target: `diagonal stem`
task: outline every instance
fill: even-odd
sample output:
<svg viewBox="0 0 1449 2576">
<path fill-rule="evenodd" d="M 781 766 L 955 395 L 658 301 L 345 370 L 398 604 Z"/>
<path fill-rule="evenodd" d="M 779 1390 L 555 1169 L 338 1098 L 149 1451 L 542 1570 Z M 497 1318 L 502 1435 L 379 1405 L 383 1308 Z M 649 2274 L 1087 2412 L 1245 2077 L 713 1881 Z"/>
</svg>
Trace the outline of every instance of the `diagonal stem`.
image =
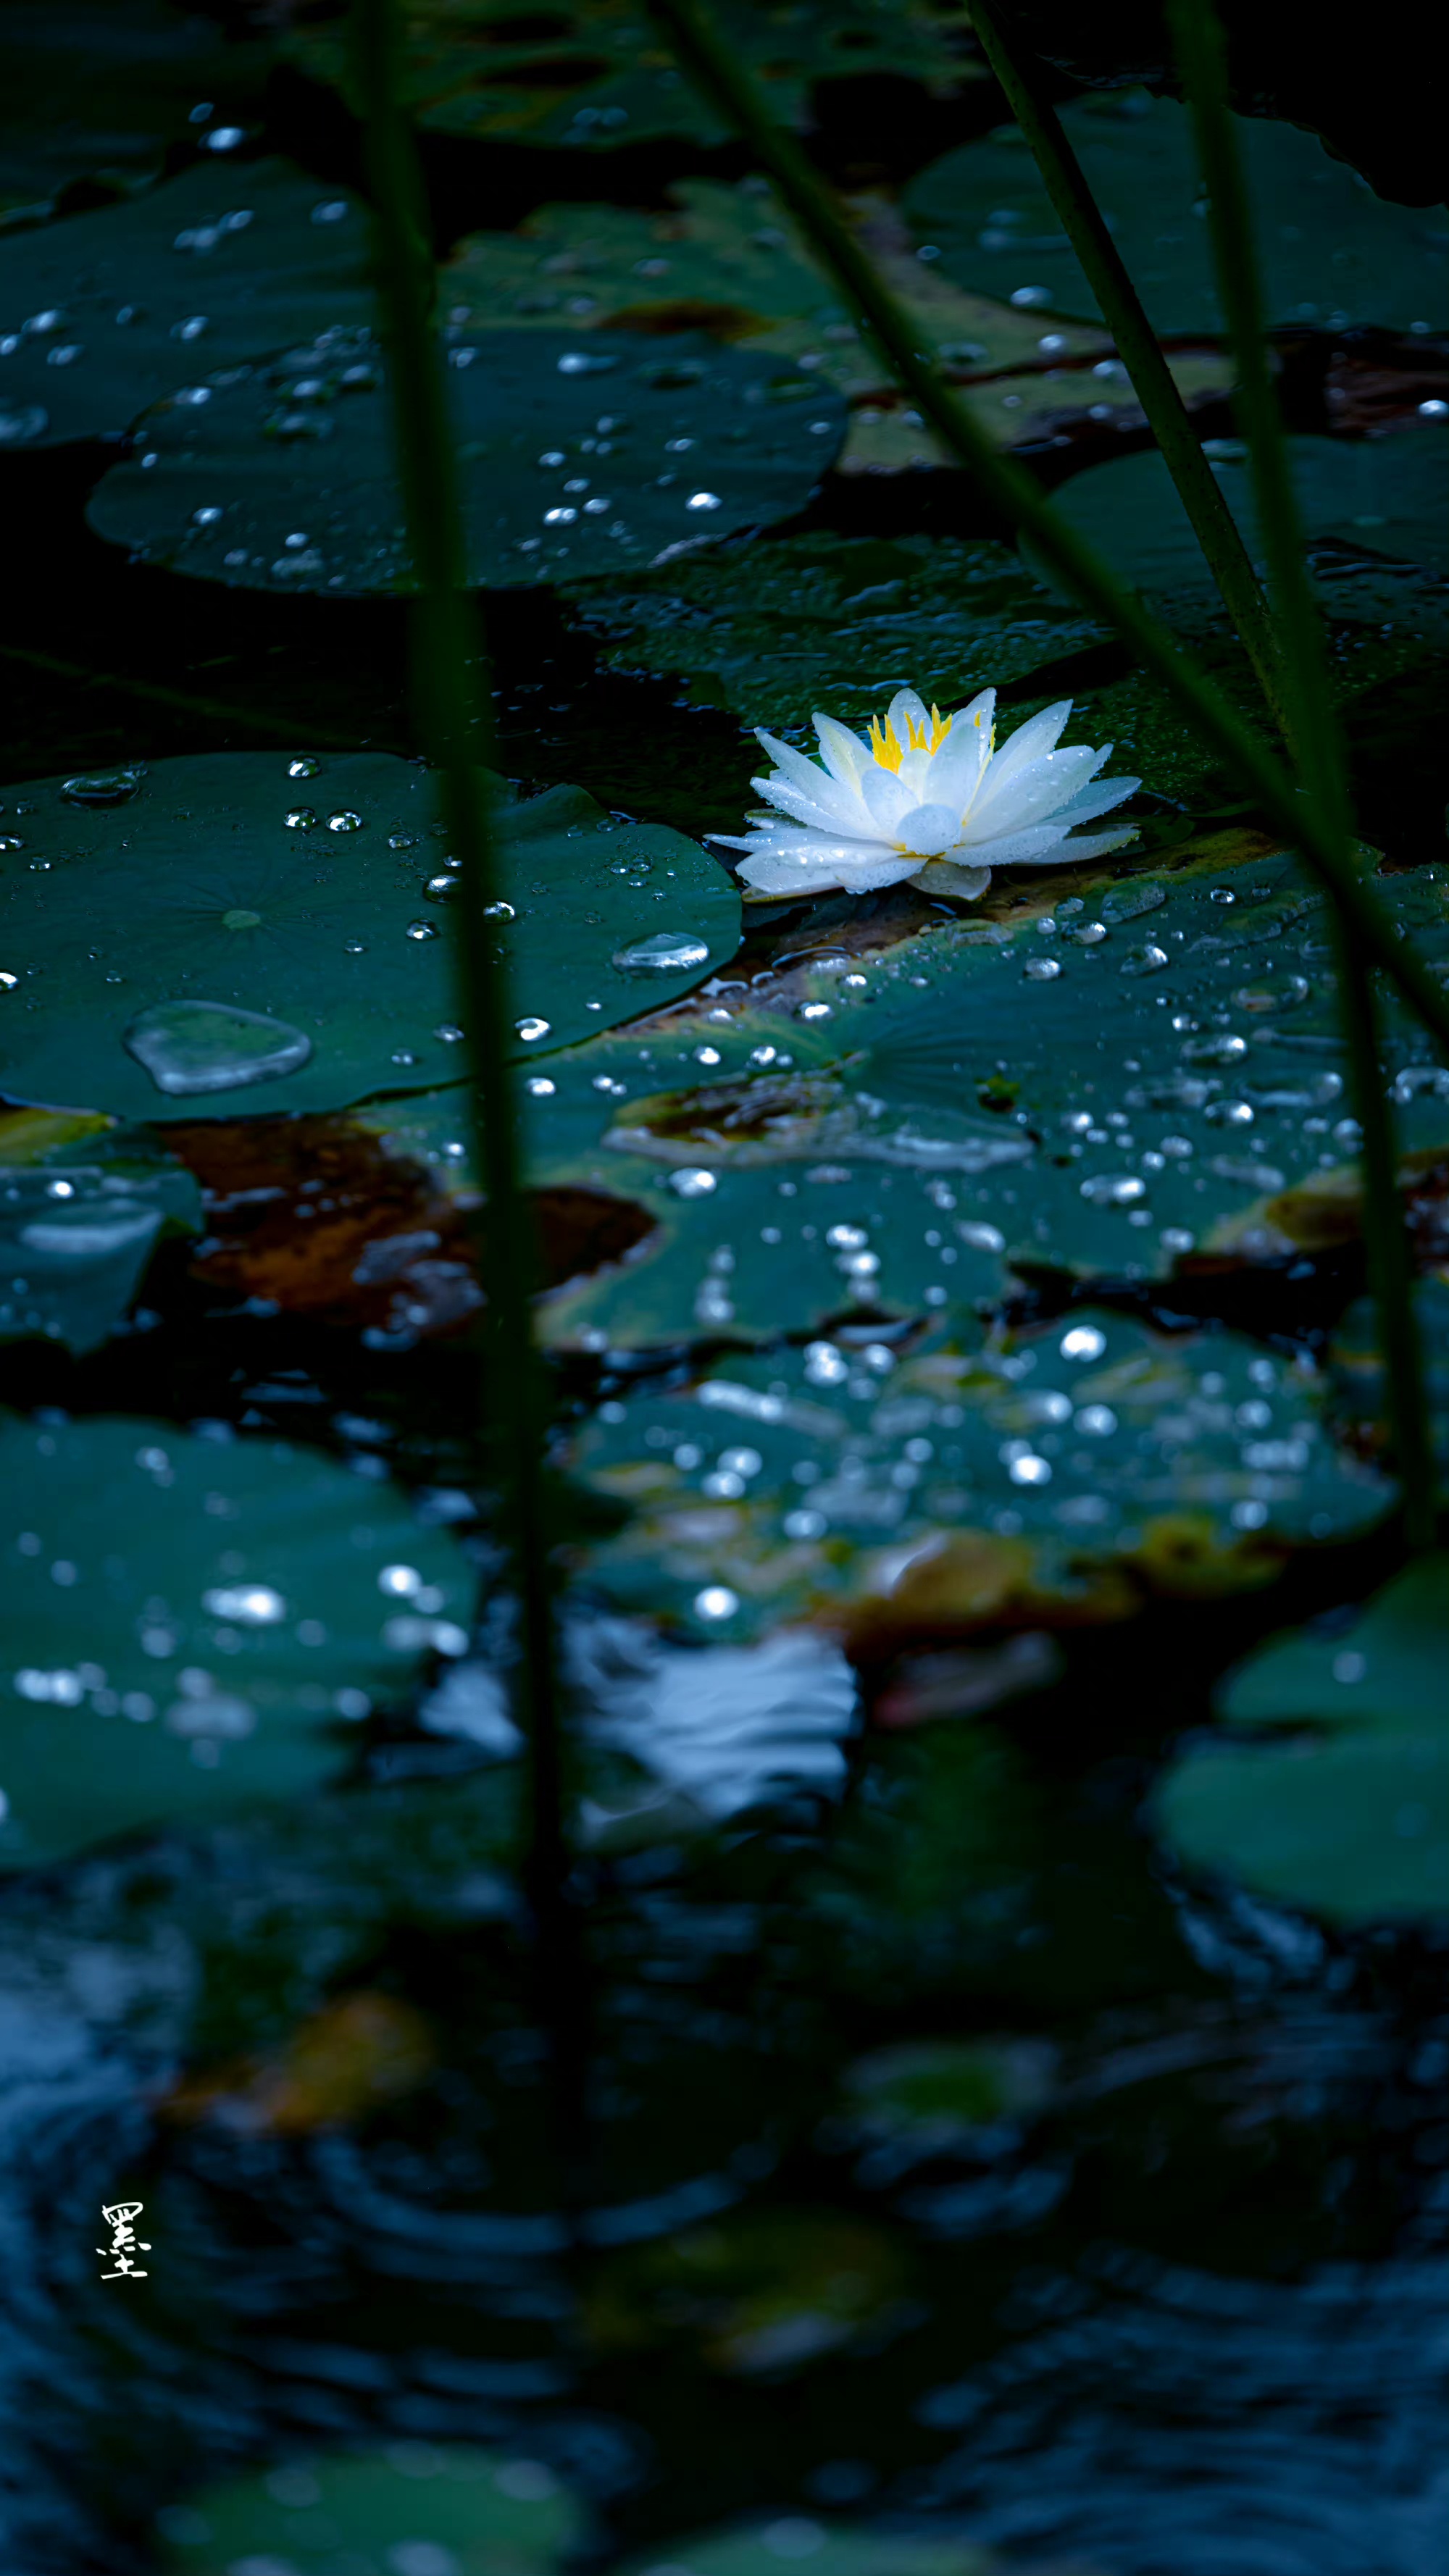
<svg viewBox="0 0 1449 2576">
<path fill-rule="evenodd" d="M 532 1296 L 538 1268 L 508 1047 L 513 1018 L 509 970 L 488 912 L 503 896 L 484 760 L 491 735 L 491 696 L 481 619 L 468 589 L 458 477 L 443 369 L 433 327 L 434 265 L 415 146 L 399 105 L 402 66 L 396 0 L 353 0 L 354 57 L 374 217 L 377 281 L 388 349 L 395 449 L 415 578 L 411 644 L 416 707 L 460 871 L 455 960 L 472 1075 L 469 1093 L 486 1207 L 478 1254 L 485 1287 L 484 1410 L 498 1462 L 499 1520 L 520 1627 L 512 1680 L 515 1707 L 526 1742 L 530 1809 L 527 1875 L 538 1944 L 542 2016 L 553 2044 L 566 2168 L 575 2162 L 581 2119 L 581 1927 L 569 1887 L 564 1742 L 544 1447 L 549 1408 L 544 1368 L 533 1339 Z"/>
<path fill-rule="evenodd" d="M 1041 78 L 1040 66 L 1000 0 L 970 0 L 971 20 L 991 68 L 1006 97 L 1128 373 L 1229 614 L 1280 729 L 1287 730 L 1278 644 L 1262 589 L 1239 530 L 1211 470 L 1165 356 Z"/>
<path fill-rule="evenodd" d="M 1323 830 L 1350 866 L 1354 827 L 1341 741 L 1331 701 L 1321 624 L 1308 573 L 1288 457 L 1269 367 L 1250 206 L 1229 104 L 1222 30 L 1210 0 L 1168 0 L 1168 17 L 1196 133 L 1221 298 L 1237 367 L 1239 416 L 1249 450 L 1273 602 L 1283 639 L 1282 666 L 1287 722 L 1304 788 Z M 1342 904 L 1338 908 L 1339 990 L 1362 1140 L 1366 1243 L 1385 1356 L 1393 1441 L 1403 1493 L 1406 1534 L 1414 1547 L 1432 1547 L 1436 1527 L 1434 1476 L 1408 1250 L 1396 1182 L 1398 1156 L 1378 1045 L 1372 976 Z"/>
<path fill-rule="evenodd" d="M 932 428 L 1002 515 L 1025 529 L 1044 559 L 1086 607 L 1113 625 L 1243 783 L 1255 801 L 1336 895 L 1363 952 L 1388 973 L 1415 1014 L 1449 1052 L 1449 1000 L 1410 943 L 1398 941 L 1392 921 L 1279 759 L 1256 738 L 1164 627 L 1110 575 L 1095 554 L 1057 515 L 1028 474 L 997 452 L 942 375 L 935 354 L 921 349 L 923 330 L 880 277 L 797 144 L 775 124 L 752 78 L 725 47 L 696 0 L 650 0 L 682 63 L 753 147 L 825 268 L 833 274 L 850 309 L 867 325 L 887 363 Z"/>
</svg>

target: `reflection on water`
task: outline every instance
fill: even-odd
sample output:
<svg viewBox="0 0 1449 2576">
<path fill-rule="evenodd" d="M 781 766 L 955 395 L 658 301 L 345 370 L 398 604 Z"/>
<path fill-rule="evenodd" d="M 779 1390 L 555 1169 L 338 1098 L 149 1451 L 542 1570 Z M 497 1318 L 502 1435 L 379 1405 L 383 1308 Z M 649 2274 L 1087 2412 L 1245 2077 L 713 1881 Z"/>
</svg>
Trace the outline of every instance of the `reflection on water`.
<svg viewBox="0 0 1449 2576">
<path fill-rule="evenodd" d="M 1124 2576 L 1419 2576 L 1442 2564 L 1446 2503 L 1437 2404 L 1448 2339 L 1440 2244 L 1443 2074 L 1432 1961 L 1410 1940 L 1345 1950 L 1261 1907 L 1168 1904 L 1118 1769 L 1052 1773 L 978 1720 L 876 1736 L 858 1789 L 838 1803 L 854 1699 L 838 1657 L 804 1637 L 755 1652 L 657 1647 L 622 1621 L 577 1631 L 574 1676 L 593 1680 L 596 1737 L 646 1778 L 632 1811 L 617 1774 L 598 1796 L 616 1822 L 591 1856 L 590 2157 L 582 2205 L 559 2204 L 547 2068 L 510 1855 L 520 1765 L 498 1760 L 481 1668 L 455 1671 L 433 1703 L 417 1756 L 472 1768 L 382 1782 L 200 1840 L 89 1861 L 6 1892 L 0 1951 L 3 2541 L 5 2576 L 140 2576 L 154 2515 L 221 2471 L 350 2445 L 518 2442 L 575 2483 L 621 2547 L 670 2563 L 675 2538 L 739 2516 L 865 2514 L 990 2545 L 1008 2570 L 1060 2564 Z M 146 2202 L 152 2281 L 102 2290 L 91 2254 L 100 2202 L 122 2190 Z M 656 1799 L 659 1784 L 724 1822 L 703 1839 Z"/>
</svg>

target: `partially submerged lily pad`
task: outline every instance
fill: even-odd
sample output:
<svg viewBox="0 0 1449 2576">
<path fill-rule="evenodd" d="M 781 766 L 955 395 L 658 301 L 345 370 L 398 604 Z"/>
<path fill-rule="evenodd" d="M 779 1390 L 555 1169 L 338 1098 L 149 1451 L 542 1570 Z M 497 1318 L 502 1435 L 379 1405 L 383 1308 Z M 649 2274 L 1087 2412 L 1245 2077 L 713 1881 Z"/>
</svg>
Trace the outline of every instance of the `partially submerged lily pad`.
<svg viewBox="0 0 1449 2576">
<path fill-rule="evenodd" d="M 568 586 L 577 613 L 602 642 L 602 658 L 614 669 L 678 675 L 686 702 L 732 708 L 746 723 L 793 735 L 820 708 L 861 729 L 902 686 L 922 686 L 944 709 L 967 702 L 982 686 L 1012 683 L 1109 640 L 1105 628 L 1045 590 L 1006 548 L 989 540 L 844 538 L 821 533 L 710 549 L 621 581 L 603 576 Z"/>
<path fill-rule="evenodd" d="M 146 406 L 170 395 L 184 417 L 215 399 L 240 364 L 324 334 L 353 334 L 372 320 L 366 211 L 356 197 L 312 179 L 287 161 L 271 159 L 234 167 L 211 160 L 126 203 L 13 235 L 0 243 L 0 396 L 9 417 L 29 423 L 5 444 L 44 448 L 83 438 L 119 437 Z"/>
<path fill-rule="evenodd" d="M 1243 1880 L 1256 1892 L 1348 1925 L 1442 1917 L 1449 1908 L 1449 1749 L 1444 1726 L 1444 1682 L 1449 1663 L 1449 1556 L 1421 1556 L 1367 1603 L 1358 1617 L 1273 1639 L 1229 1678 L 1218 1705 L 1229 1735 L 1188 1744 L 1170 1768 L 1154 1799 L 1156 1821 L 1186 1864 Z"/>
<path fill-rule="evenodd" d="M 1253 115 L 1233 120 L 1254 212 L 1268 324 L 1340 329 L 1359 324 L 1421 329 L 1442 319 L 1449 254 L 1419 210 L 1378 200 L 1362 179 L 1307 132 Z M 1063 124 L 1158 335 L 1222 331 L 1206 205 L 1188 111 L 1175 101 L 1134 91 L 1072 100 L 1061 112 Z M 906 188 L 904 204 L 923 239 L 938 250 L 942 267 L 962 286 L 1034 309 L 1098 319 L 1096 303 L 1019 131 L 1010 128 L 952 151 L 923 171 Z"/>
<path fill-rule="evenodd" d="M 17 1114 L 0 1118 L 0 1341 L 37 1337 L 60 1342 L 79 1355 L 98 1346 L 128 1312 L 161 1235 L 201 1230 L 201 1200 L 193 1176 L 142 1132 L 109 1129 L 102 1121 L 73 1123 L 100 1129 L 50 1151 L 26 1128 L 58 1125 Z"/>
<path fill-rule="evenodd" d="M 319 2576 L 343 2553 L 349 2576 L 551 2576 L 581 2541 L 583 2510 L 552 2472 L 536 2459 L 459 2444 L 419 2445 L 373 2453 L 315 2453 L 194 2490 L 159 2516 L 165 2576 L 262 2576 L 262 2570 L 317 2569 Z"/>
<path fill-rule="evenodd" d="M 545 13 L 522 17 L 512 0 L 416 0 L 408 15 L 403 93 L 418 124 L 453 136 L 597 151 L 668 137 L 714 145 L 731 139 L 731 131 L 631 0 L 563 0 Z M 724 0 L 716 21 L 729 48 L 763 80 L 773 113 L 788 123 L 806 124 L 815 82 L 886 71 L 942 88 L 983 76 L 983 68 L 940 15 L 918 0 L 810 0 L 784 16 L 751 0 Z M 302 69 L 351 93 L 345 31 L 335 23 L 302 25 L 289 36 L 287 53 Z"/>
<path fill-rule="evenodd" d="M 0 1428 L 0 1548 L 7 1602 L 6 1668 L 0 1694 L 0 1784 L 6 1792 L 0 1866 L 33 1866 L 119 1833 L 217 1819 L 258 1800 L 303 1796 L 338 1774 L 345 1760 L 346 1723 L 414 1685 L 431 1656 L 464 1651 L 474 1583 L 471 1567 L 441 1530 L 421 1526 L 399 1494 L 282 1443 L 211 1438 L 146 1420 L 107 1417 L 45 1425 L 11 1419 Z"/>
<path fill-rule="evenodd" d="M 689 1632 L 736 1638 L 784 1618 L 810 1617 L 860 1636 L 914 1627 L 941 1630 L 1121 1618 L 1149 1594 L 1227 1594 L 1268 1580 L 1290 1547 L 1360 1533 L 1384 1517 L 1392 1491 L 1378 1475 L 1337 1452 L 1322 1429 L 1323 1391 L 1311 1368 L 1272 1358 L 1238 1336 L 1217 1331 L 1165 1341 L 1122 1319 L 1085 1311 L 1010 1350 L 964 1351 L 943 1333 L 902 1357 L 860 1336 L 721 1362 L 693 1387 L 619 1401 L 577 1437 L 576 1465 L 599 1490 L 634 1507 L 625 1529 L 589 1550 L 590 1573 L 625 1607 L 665 1606 Z"/>
<path fill-rule="evenodd" d="M 1306 536 L 1370 556 L 1406 557 L 1441 575 L 1449 571 L 1442 502 L 1449 457 L 1449 433 L 1441 426 L 1427 424 L 1377 441 L 1354 442 L 1297 436 L 1288 442 L 1295 492 Z M 1069 523 L 1131 586 L 1149 595 L 1164 614 L 1195 622 L 1203 606 L 1218 607 L 1217 589 L 1161 455 L 1151 452 L 1091 468 L 1069 482 L 1056 504 Z M 1248 466 L 1241 453 L 1210 457 L 1211 469 L 1261 571 L 1262 543 Z M 1332 615 L 1352 614 L 1361 582 L 1331 569 L 1319 592 Z"/>
<path fill-rule="evenodd" d="M 23 849 L 8 856 L 1 901 L 14 986 L 0 996 L 0 1092 L 16 1100 L 93 1105 L 152 1120 L 337 1107 L 375 1091 L 421 1089 L 462 1069 L 448 926 L 457 883 L 429 774 L 390 755 L 296 756 L 250 753 L 182 757 L 131 771 L 28 783 L 13 805 Z M 518 1055 L 546 1053 L 690 987 L 738 943 L 738 898 L 725 873 L 694 844 L 665 827 L 616 824 L 582 790 L 564 787 L 497 809 L 509 910 L 497 933 L 512 962 Z"/>
<path fill-rule="evenodd" d="M 470 582 L 488 586 L 527 585 L 653 561 L 667 549 L 788 516 L 803 506 L 840 445 L 845 416 L 840 396 L 782 360 L 688 334 L 664 348 L 636 334 L 496 331 L 457 340 L 448 353 Z M 405 592 L 413 588 L 381 361 L 368 331 L 331 333 L 213 392 L 202 407 L 173 397 L 137 424 L 135 456 L 110 470 L 92 497 L 88 518 L 99 534 L 144 560 L 237 587 L 331 593 Z"/>
</svg>

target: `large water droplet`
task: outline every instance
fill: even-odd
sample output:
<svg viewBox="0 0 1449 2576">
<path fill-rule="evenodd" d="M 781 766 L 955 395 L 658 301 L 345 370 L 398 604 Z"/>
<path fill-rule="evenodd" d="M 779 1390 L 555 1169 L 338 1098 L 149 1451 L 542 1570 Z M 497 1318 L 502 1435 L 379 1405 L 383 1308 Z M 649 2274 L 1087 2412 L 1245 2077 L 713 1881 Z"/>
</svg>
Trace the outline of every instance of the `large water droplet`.
<svg viewBox="0 0 1449 2576">
<path fill-rule="evenodd" d="M 1103 898 L 1100 905 L 1101 918 L 1108 924 L 1125 922 L 1139 917 L 1162 906 L 1166 900 L 1165 889 L 1150 882 L 1128 883 L 1112 888 Z"/>
<path fill-rule="evenodd" d="M 1230 998 L 1235 1006 L 1255 1014 L 1263 1014 L 1291 1009 L 1306 999 L 1311 989 L 1308 979 L 1298 973 L 1281 972 L 1263 976 L 1234 990 Z"/>
<path fill-rule="evenodd" d="M 319 775 L 322 765 L 319 759 L 312 756 L 298 756 L 289 761 L 287 768 L 288 777 L 294 779 L 307 779 Z"/>
<path fill-rule="evenodd" d="M 536 1016 L 528 1016 L 515 1021 L 516 1034 L 525 1042 L 535 1042 L 549 1034 L 551 1025 L 547 1020 Z"/>
<path fill-rule="evenodd" d="M 341 810 L 328 816 L 328 828 L 337 833 L 350 833 L 362 829 L 362 817 L 353 810 Z"/>
<path fill-rule="evenodd" d="M 1168 953 L 1153 941 L 1149 940 L 1128 951 L 1121 960 L 1118 971 L 1125 976 L 1140 976 L 1157 972 L 1168 964 Z"/>
<path fill-rule="evenodd" d="M 1247 1052 L 1247 1041 L 1239 1035 L 1228 1033 L 1189 1040 L 1181 1049 L 1182 1060 L 1189 1063 L 1225 1065 L 1239 1061 Z"/>
<path fill-rule="evenodd" d="M 87 807 L 113 806 L 129 801 L 137 792 L 146 773 L 144 764 L 128 764 L 108 770 L 78 774 L 64 780 L 61 795 L 71 803 Z"/>
<path fill-rule="evenodd" d="M 175 1097 L 231 1091 L 290 1075 L 308 1062 L 313 1051 L 309 1037 L 282 1021 L 227 1004 L 189 999 L 163 1002 L 141 1013 L 125 1031 L 122 1043 L 164 1095 Z"/>
<path fill-rule="evenodd" d="M 615 952 L 612 962 L 616 968 L 627 973 L 675 973 L 691 971 L 706 964 L 710 954 L 708 942 L 700 936 L 680 931 L 662 931 Z"/>
</svg>

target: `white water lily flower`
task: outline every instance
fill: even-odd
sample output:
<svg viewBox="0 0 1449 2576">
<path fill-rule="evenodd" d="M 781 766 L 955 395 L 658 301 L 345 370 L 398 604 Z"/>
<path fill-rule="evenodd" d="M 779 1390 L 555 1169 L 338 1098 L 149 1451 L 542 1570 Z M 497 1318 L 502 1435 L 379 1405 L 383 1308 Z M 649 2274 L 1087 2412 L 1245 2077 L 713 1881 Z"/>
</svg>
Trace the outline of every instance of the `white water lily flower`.
<svg viewBox="0 0 1449 2576">
<path fill-rule="evenodd" d="M 895 694 L 884 723 L 872 718 L 868 741 L 823 713 L 813 717 L 825 768 L 761 729 L 757 736 L 776 766 L 771 776 L 752 782 L 775 811 L 752 816 L 749 836 L 708 836 L 746 854 L 738 873 L 766 896 L 813 894 L 834 887 L 859 894 L 907 879 L 969 899 L 984 893 L 995 865 L 1086 861 L 1135 839 L 1135 826 L 1069 840 L 1073 828 L 1109 812 L 1141 785 L 1136 777 L 1096 781 L 1114 746 L 1056 748 L 1073 703 L 1061 701 L 1021 724 L 998 753 L 993 718 L 996 692 L 986 688 L 966 707 L 944 719 L 911 689 Z"/>
</svg>

